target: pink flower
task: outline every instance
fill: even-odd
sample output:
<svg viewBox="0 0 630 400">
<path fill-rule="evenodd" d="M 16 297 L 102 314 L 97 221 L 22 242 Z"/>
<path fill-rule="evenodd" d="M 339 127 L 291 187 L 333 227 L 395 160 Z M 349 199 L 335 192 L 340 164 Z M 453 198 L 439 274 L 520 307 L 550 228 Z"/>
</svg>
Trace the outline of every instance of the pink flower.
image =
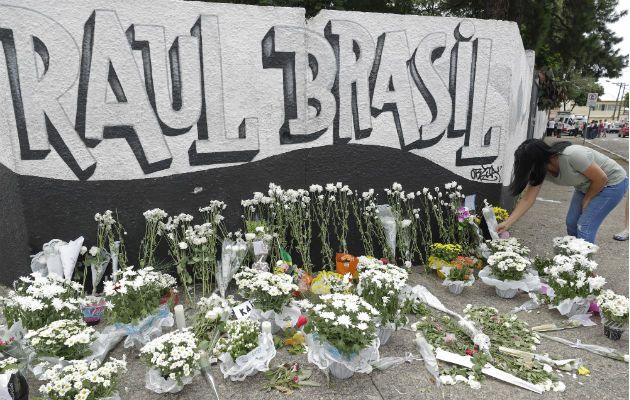
<svg viewBox="0 0 630 400">
<path fill-rule="evenodd" d="M 298 383 L 299 379 L 300 378 L 296 375 L 295 377 L 294 375 L 293 381 L 294 383 Z"/>
<path fill-rule="evenodd" d="M 307 319 L 302 315 L 300 315 L 296 324 L 297 328 L 299 328 L 306 324 L 307 323 Z"/>
</svg>

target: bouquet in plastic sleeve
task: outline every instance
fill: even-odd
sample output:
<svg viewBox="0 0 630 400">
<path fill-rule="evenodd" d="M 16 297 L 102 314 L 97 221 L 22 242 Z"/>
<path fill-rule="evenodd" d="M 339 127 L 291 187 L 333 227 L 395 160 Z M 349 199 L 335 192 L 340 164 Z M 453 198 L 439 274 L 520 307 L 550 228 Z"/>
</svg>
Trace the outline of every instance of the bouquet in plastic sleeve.
<svg viewBox="0 0 630 400">
<path fill-rule="evenodd" d="M 397 234 L 396 225 L 396 221 L 390 205 L 378 205 L 376 209 L 377 214 L 385 235 L 385 239 L 387 244 L 391 250 L 391 254 L 395 254 L 396 246 L 396 238 Z"/>
<path fill-rule="evenodd" d="M 310 289 L 314 294 L 320 295 L 332 293 L 348 293 L 352 287 L 352 276 L 348 274 L 344 276 L 338 273 L 329 271 L 321 271 L 312 281 Z"/>
<path fill-rule="evenodd" d="M 226 298 L 222 298 L 216 294 L 212 294 L 210 297 L 202 298 L 197 302 L 197 312 L 194 317 L 193 331 L 197 340 L 210 340 L 210 334 L 217 331 L 221 332 L 225 330 L 225 325 L 229 317 L 232 312 L 232 308 L 238 303 L 231 295 Z"/>
<path fill-rule="evenodd" d="M 85 322 L 81 320 L 59 320 L 53 322 L 46 326 L 37 330 L 31 330 L 25 335 L 25 339 L 28 346 L 34 350 L 36 359 L 57 363 L 59 359 L 70 360 L 76 360 L 85 358 L 93 354 L 90 347 L 96 338 L 94 329 L 86 326 Z"/>
<path fill-rule="evenodd" d="M 450 292 L 454 294 L 461 294 L 464 287 L 472 286 L 475 280 L 472 269 L 475 265 L 475 261 L 468 257 L 459 256 L 454 260 L 452 261 L 452 265 L 446 278 L 441 285 L 447 286 Z"/>
<path fill-rule="evenodd" d="M 527 292 L 540 288 L 540 282 L 538 277 L 527 271 L 530 261 L 515 252 L 509 251 L 500 251 L 491 255 L 487 260 L 487 265 L 479 274 L 480 279 L 486 284 L 490 286 L 494 286 L 498 296 L 505 298 L 510 298 L 514 297 L 519 289 Z"/>
<path fill-rule="evenodd" d="M 78 399 L 93 400 L 120 400 L 118 390 L 121 378 L 127 371 L 124 355 L 122 360 L 112 359 L 102 364 L 97 361 L 89 361 L 80 360 L 70 361 L 67 366 L 56 365 L 46 371 L 41 379 L 46 383 L 40 386 L 39 390 L 45 400 L 74 400 Z"/>
<path fill-rule="evenodd" d="M 111 305 L 107 310 L 108 322 L 114 322 L 114 326 L 109 326 L 103 331 L 103 335 L 109 335 L 112 343 L 120 340 L 126 336 L 124 344 L 125 348 L 133 346 L 141 347 L 154 338 L 161 335 L 163 327 L 173 326 L 174 318 L 167 305 L 159 305 L 161 298 L 171 291 L 176 282 L 172 276 L 154 271 L 153 267 L 147 267 L 137 270 L 128 267 L 123 270 L 121 279 L 117 281 L 106 281 L 104 287 L 106 296 Z"/>
<path fill-rule="evenodd" d="M 261 332 L 261 325 L 259 322 L 246 319 L 230 321 L 226 324 L 227 329 L 227 335 L 219 340 L 215 348 L 215 353 L 218 355 L 221 362 L 220 367 L 225 379 L 229 378 L 233 381 L 242 381 L 247 377 L 255 374 L 260 371 L 267 371 L 271 360 L 275 357 L 276 351 L 271 333 L 267 331 Z"/>
<path fill-rule="evenodd" d="M 591 259 L 594 254 L 599 250 L 598 246 L 583 239 L 577 238 L 573 236 L 565 236 L 563 237 L 557 237 L 553 238 L 553 248 L 555 253 L 558 254 L 567 256 L 576 255 L 581 255 L 587 258 Z"/>
<path fill-rule="evenodd" d="M 0 297 L 0 304 L 3 314 L 7 321 L 9 328 L 21 319 L 24 329 L 29 330 L 38 329 L 45 326 L 51 322 L 61 319 L 81 319 L 82 315 L 80 311 L 82 286 L 75 282 L 67 282 L 59 275 L 53 274 L 46 276 L 33 272 L 31 275 L 19 278 L 14 284 L 14 290 L 10 291 L 5 297 Z"/>
<path fill-rule="evenodd" d="M 312 282 L 312 278 L 307 271 L 293 264 L 290 259 L 286 261 L 284 260 L 279 260 L 277 261 L 273 271 L 274 274 L 286 274 L 291 276 L 293 283 L 298 286 L 298 290 L 292 292 L 296 298 L 300 293 L 304 293 L 308 291 Z M 281 252 L 284 252 L 285 256 L 289 254 L 281 250 Z"/>
<path fill-rule="evenodd" d="M 624 331 L 628 329 L 628 321 L 629 303 L 628 298 L 622 295 L 615 294 L 612 290 L 604 290 L 597 298 L 597 303 L 599 307 L 605 334 L 608 338 L 615 340 L 619 339 Z"/>
<path fill-rule="evenodd" d="M 336 272 L 343 275 L 349 274 L 354 277 L 356 273 L 357 268 L 358 260 L 357 258 L 349 254 L 343 253 L 336 253 Z"/>
<path fill-rule="evenodd" d="M 237 241 L 232 241 L 228 239 L 224 239 L 222 247 L 222 254 L 221 261 L 217 266 L 218 270 L 216 276 L 218 289 L 222 297 L 225 297 L 228 285 L 234 275 L 239 269 L 244 258 L 247 252 L 247 246 L 241 239 L 237 239 Z"/>
<path fill-rule="evenodd" d="M 357 295 L 349 294 L 327 294 L 320 297 L 321 303 L 313 306 L 302 303 L 304 307 L 309 309 L 308 316 L 308 323 L 304 326 L 304 330 L 307 334 L 306 341 L 308 349 L 308 361 L 317 365 L 321 370 L 329 371 L 336 377 L 342 379 L 350 378 L 355 372 L 366 373 L 371 372 L 372 368 L 370 363 L 379 359 L 379 340 L 376 334 L 376 327 L 375 317 L 379 316 L 379 311 Z"/>
<path fill-rule="evenodd" d="M 406 322 L 406 316 L 401 311 L 400 297 L 403 289 L 406 285 L 408 278 L 408 272 L 404 269 L 391 264 L 384 264 L 380 261 L 374 263 L 368 267 L 362 268 L 359 274 L 359 282 L 357 288 L 357 293 L 368 303 L 378 310 L 380 322 L 377 332 L 379 339 L 381 345 L 386 343 L 394 330 Z"/>
<path fill-rule="evenodd" d="M 451 261 L 455 259 L 463 253 L 462 247 L 458 244 L 449 244 L 435 243 L 430 245 L 430 256 L 428 259 L 428 264 L 430 268 L 436 270 L 438 275 L 442 278 L 445 278 L 448 274 L 452 266 Z"/>
<path fill-rule="evenodd" d="M 16 358 L 0 353 L 0 399 L 15 400 L 28 400 L 29 396 L 29 386 L 24 376 L 20 372 L 18 366 L 18 361 Z"/>
<path fill-rule="evenodd" d="M 199 363 L 200 355 L 197 349 L 197 342 L 193 333 L 188 329 L 170 332 L 147 343 L 141 350 L 141 358 L 144 364 L 150 368 L 146 375 L 146 388 L 157 393 L 176 393 L 182 390 L 184 385 L 191 383 L 193 378 L 199 370 Z"/>
<path fill-rule="evenodd" d="M 250 269 L 245 269 L 234 276 L 239 288 L 243 293 L 253 304 L 255 308 L 248 318 L 259 321 L 269 321 L 272 325 L 272 332 L 275 332 L 287 325 L 291 326 L 295 325 L 300 314 L 299 308 L 289 305 L 292 301 L 292 293 L 300 288 L 294 284 L 291 276 L 287 274 L 276 274 Z"/>
<path fill-rule="evenodd" d="M 577 314 L 584 314 L 588 312 L 592 300 L 599 295 L 602 287 L 606 282 L 604 278 L 595 274 L 598 264 L 581 254 L 574 254 L 569 256 L 565 255 L 556 255 L 553 260 L 553 265 L 545 268 L 544 271 L 547 276 L 547 284 L 543 289 L 548 298 L 549 308 L 557 308 L 561 314 L 569 316 Z"/>
</svg>

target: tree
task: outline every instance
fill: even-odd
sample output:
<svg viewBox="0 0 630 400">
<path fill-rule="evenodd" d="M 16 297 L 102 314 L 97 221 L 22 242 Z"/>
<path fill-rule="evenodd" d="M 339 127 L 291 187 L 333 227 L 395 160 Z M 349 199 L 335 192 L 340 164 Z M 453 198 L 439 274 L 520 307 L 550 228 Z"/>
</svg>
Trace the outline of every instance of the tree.
<svg viewBox="0 0 630 400">
<path fill-rule="evenodd" d="M 586 105 L 588 93 L 597 93 L 601 96 L 604 92 L 604 88 L 598 84 L 596 79 L 592 77 L 579 75 L 574 77 L 569 81 L 565 82 L 566 90 L 566 99 L 563 104 L 565 112 L 567 104 L 572 101 L 573 103 L 571 110 L 577 105 Z"/>
<path fill-rule="evenodd" d="M 622 108 L 626 108 L 629 107 L 629 93 L 626 93 L 623 98 L 622 101 Z"/>
</svg>

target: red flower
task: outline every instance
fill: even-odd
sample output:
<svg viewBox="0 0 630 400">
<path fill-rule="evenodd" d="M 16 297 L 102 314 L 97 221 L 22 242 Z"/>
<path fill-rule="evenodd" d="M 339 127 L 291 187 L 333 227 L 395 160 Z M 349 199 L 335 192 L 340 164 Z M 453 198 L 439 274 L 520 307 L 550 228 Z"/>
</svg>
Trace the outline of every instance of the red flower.
<svg viewBox="0 0 630 400">
<path fill-rule="evenodd" d="M 298 383 L 299 379 L 300 378 L 296 375 L 295 377 L 294 375 L 293 381 L 294 383 Z"/>
<path fill-rule="evenodd" d="M 299 328 L 306 324 L 307 323 L 307 319 L 302 315 L 300 315 L 296 324 L 297 327 Z"/>
<path fill-rule="evenodd" d="M 386 258 L 382 258 L 380 259 L 383 264 L 387 264 L 387 259 Z"/>
<path fill-rule="evenodd" d="M 468 275 L 465 275 L 465 279 L 467 280 L 468 279 Z"/>
<path fill-rule="evenodd" d="M 472 354 L 474 354 L 472 350 L 469 349 L 465 351 L 465 354 L 472 356 L 474 355 Z"/>
</svg>

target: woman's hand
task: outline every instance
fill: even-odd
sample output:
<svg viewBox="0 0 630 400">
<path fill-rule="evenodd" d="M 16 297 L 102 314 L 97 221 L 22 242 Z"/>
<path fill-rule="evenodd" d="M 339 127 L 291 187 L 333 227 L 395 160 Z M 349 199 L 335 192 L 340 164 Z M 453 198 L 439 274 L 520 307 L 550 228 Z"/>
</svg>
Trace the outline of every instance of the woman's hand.
<svg viewBox="0 0 630 400">
<path fill-rule="evenodd" d="M 508 226 L 507 221 L 504 221 L 497 225 L 497 226 L 495 229 L 495 231 L 499 234 L 501 234 L 509 229 L 509 224 Z"/>
</svg>

